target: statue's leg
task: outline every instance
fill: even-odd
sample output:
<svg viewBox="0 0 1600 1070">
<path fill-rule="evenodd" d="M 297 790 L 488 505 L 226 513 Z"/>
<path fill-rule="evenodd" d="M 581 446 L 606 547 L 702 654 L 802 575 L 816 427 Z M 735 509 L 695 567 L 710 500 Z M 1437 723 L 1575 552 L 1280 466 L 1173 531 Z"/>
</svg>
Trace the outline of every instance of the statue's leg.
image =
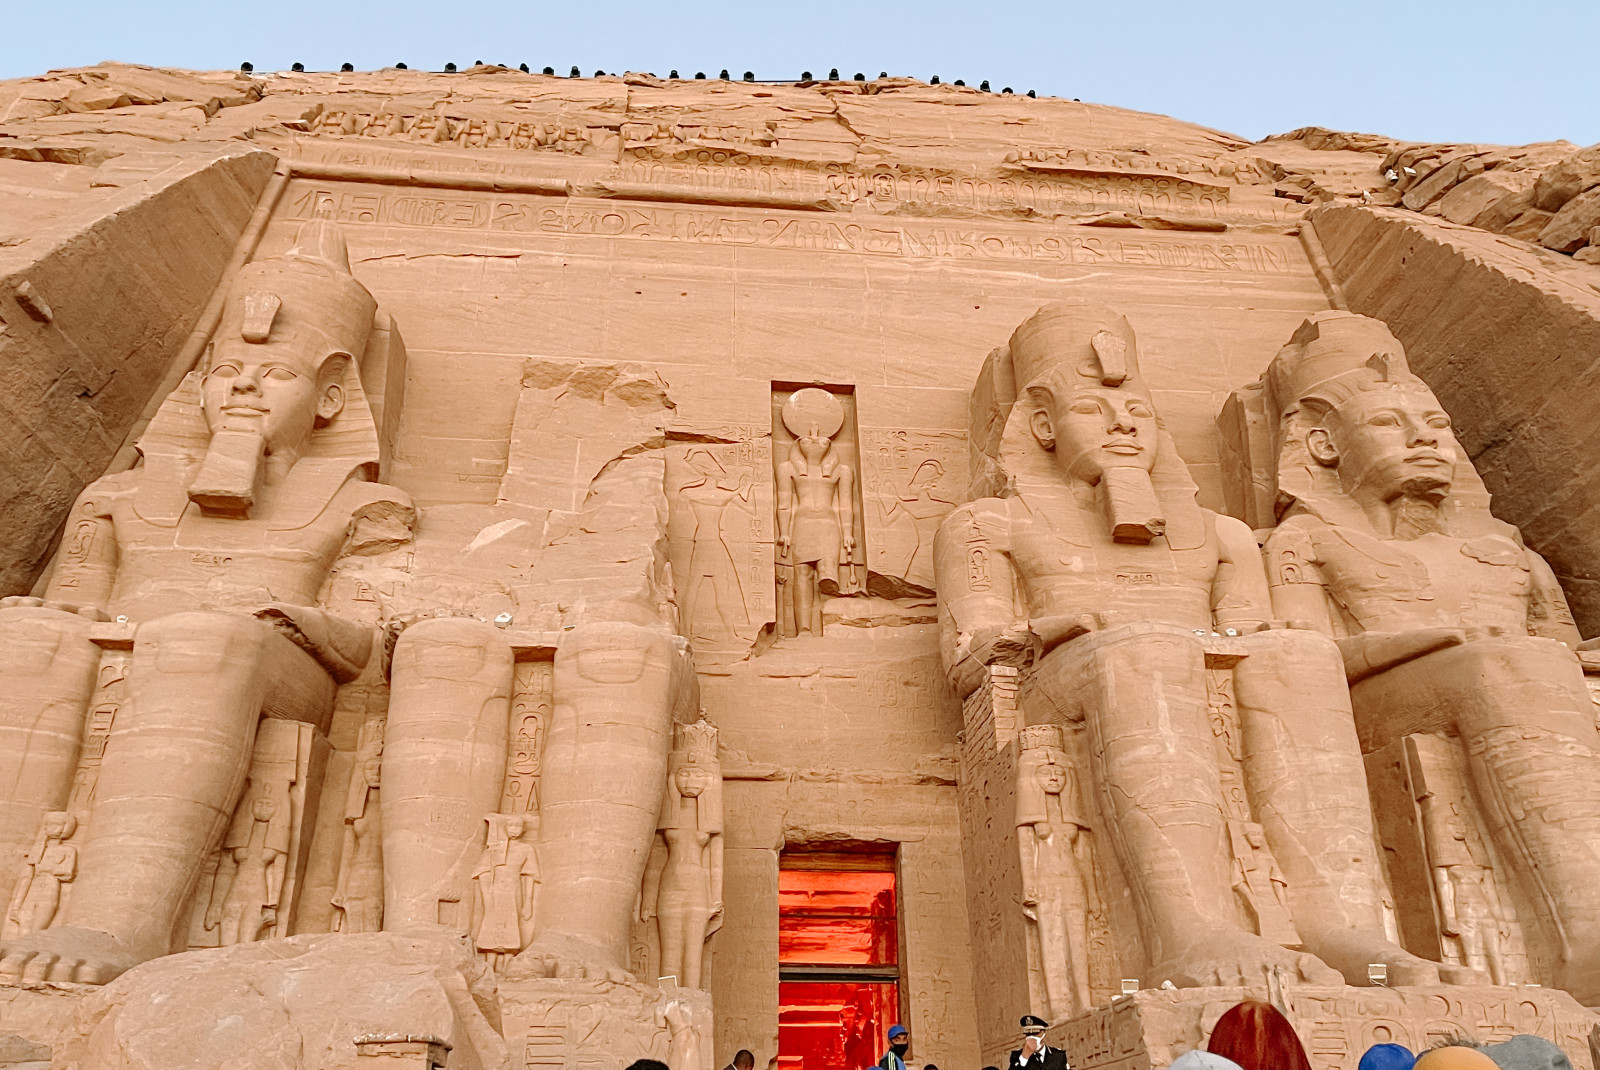
<svg viewBox="0 0 1600 1070">
<path fill-rule="evenodd" d="M 630 925 L 656 827 L 670 746 L 675 698 L 693 685 L 673 638 L 659 622 L 590 621 L 565 632 L 555 657 L 554 710 L 547 738 L 541 783 L 540 899 L 534 940 L 519 958 L 533 970 L 537 962 L 622 976 L 627 968 Z"/>
<path fill-rule="evenodd" d="M 1382 909 L 1383 876 L 1377 853 L 1369 793 L 1340 653 L 1328 637 L 1309 631 L 1277 630 L 1247 636 L 1249 655 L 1235 667 L 1234 680 L 1241 725 L 1244 775 L 1252 807 L 1286 880 L 1291 912 L 1307 949 L 1341 972 L 1351 985 L 1368 985 L 1368 964 L 1387 963 L 1391 984 L 1438 984 L 1440 968 L 1390 943 L 1384 932 Z M 1471 971 L 1458 971 L 1461 982 L 1476 980 Z"/>
<path fill-rule="evenodd" d="M 677 976 L 679 985 L 685 985 L 686 959 L 686 940 L 687 920 L 681 894 L 674 891 L 662 895 L 658 904 L 658 928 L 660 943 L 660 962 L 659 969 L 661 976 Z"/>
<path fill-rule="evenodd" d="M 1203 648 L 1195 638 L 1176 629 L 1149 625 L 1130 625 L 1074 639 L 1046 657 L 1028 690 L 1042 686 L 1072 697 L 1068 705 L 1080 711 L 1088 726 L 1093 774 L 1107 833 L 1135 896 L 1154 981 L 1169 980 L 1183 986 L 1264 982 L 1276 970 L 1284 981 L 1327 982 L 1338 977 L 1310 955 L 1292 952 L 1241 927 L 1231 892 L 1219 772 L 1207 710 Z"/>
<path fill-rule="evenodd" d="M 0 904 L 9 902 L 24 853 L 32 846 L 44 813 L 66 808 L 78 759 L 87 707 L 92 697 L 101 650 L 88 639 L 89 619 L 53 608 L 16 606 L 0 609 Z"/>
<path fill-rule="evenodd" d="M 1588 1005 L 1600 1001 L 1600 739 L 1579 663 L 1565 646 L 1548 639 L 1517 636 L 1483 639 L 1432 653 L 1355 684 L 1351 691 L 1356 705 L 1374 711 L 1401 709 L 1418 716 L 1430 710 L 1453 717 L 1468 753 L 1476 793 L 1504 864 L 1523 875 L 1528 896 L 1543 906 L 1542 921 L 1556 954 L 1555 983 Z"/>
<path fill-rule="evenodd" d="M 261 713 L 325 725 L 334 698 L 334 683 L 313 658 L 261 620 L 229 613 L 187 612 L 144 624 L 137 631 L 128 681 L 129 701 L 118 715 L 106 748 L 70 901 L 57 926 L 4 948 L 0 973 L 8 973 L 43 955 L 51 978 L 103 983 L 132 965 L 169 952 L 175 922 L 203 862 L 226 829 L 243 786 Z"/>
<path fill-rule="evenodd" d="M 381 802 L 385 889 L 384 928 L 390 931 L 443 924 L 464 934 L 472 922 L 471 867 L 483 851 L 487 828 L 484 817 L 499 808 L 506 765 L 513 653 L 502 631 L 484 622 L 466 618 L 431 618 L 412 625 L 401 634 L 394 651 L 390 701 L 383 753 Z"/>
</svg>

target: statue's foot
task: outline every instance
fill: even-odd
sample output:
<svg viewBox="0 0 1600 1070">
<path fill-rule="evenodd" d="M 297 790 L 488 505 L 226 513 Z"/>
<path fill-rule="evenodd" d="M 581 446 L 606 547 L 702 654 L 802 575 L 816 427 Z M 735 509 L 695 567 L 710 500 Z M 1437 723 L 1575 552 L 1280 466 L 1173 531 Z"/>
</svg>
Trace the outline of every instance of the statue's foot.
<svg viewBox="0 0 1600 1070">
<path fill-rule="evenodd" d="M 503 977 L 509 980 L 542 978 L 578 979 L 626 984 L 637 983 L 637 979 L 629 972 L 616 966 L 603 955 L 581 942 L 558 939 L 538 940 L 515 956 L 506 967 Z"/>
<path fill-rule="evenodd" d="M 1485 984 L 1489 981 L 1480 971 L 1467 967 L 1443 964 L 1425 959 L 1407 951 L 1378 934 L 1366 934 L 1358 932 L 1342 932 L 1307 941 L 1322 959 L 1341 973 L 1350 986 L 1366 986 L 1372 984 L 1368 967 L 1381 963 L 1386 969 L 1385 985 L 1389 987 L 1406 986 L 1435 986 L 1441 984 Z"/>
<path fill-rule="evenodd" d="M 1193 937 L 1168 959 L 1154 968 L 1151 980 L 1154 984 L 1169 980 L 1179 987 L 1199 987 L 1216 986 L 1232 987 L 1280 984 L 1340 985 L 1344 981 L 1339 973 L 1311 954 L 1291 950 L 1243 930 L 1212 930 Z"/>
<path fill-rule="evenodd" d="M 100 931 L 68 927 L 62 927 L 9 939 L 0 945 L 0 984 L 34 983 L 47 981 L 106 984 L 139 962 L 139 958 L 128 953 L 114 936 Z"/>
</svg>

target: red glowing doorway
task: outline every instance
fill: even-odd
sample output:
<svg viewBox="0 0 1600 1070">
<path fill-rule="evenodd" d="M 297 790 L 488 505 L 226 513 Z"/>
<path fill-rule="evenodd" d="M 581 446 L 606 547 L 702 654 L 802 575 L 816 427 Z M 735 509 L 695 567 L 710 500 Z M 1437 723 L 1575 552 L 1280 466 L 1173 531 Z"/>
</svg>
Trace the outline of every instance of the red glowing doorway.
<svg viewBox="0 0 1600 1070">
<path fill-rule="evenodd" d="M 779 867 L 779 1062 L 781 1070 L 862 1070 L 875 1064 L 884 1047 L 887 1028 L 900 1020 L 897 895 L 893 848 L 856 851 L 785 851 Z"/>
</svg>

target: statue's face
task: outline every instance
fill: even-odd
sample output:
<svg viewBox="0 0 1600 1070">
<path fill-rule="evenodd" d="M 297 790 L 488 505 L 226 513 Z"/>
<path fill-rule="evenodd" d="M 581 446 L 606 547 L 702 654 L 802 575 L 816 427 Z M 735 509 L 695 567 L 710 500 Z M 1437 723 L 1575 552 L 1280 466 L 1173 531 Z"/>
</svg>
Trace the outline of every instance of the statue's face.
<svg viewBox="0 0 1600 1070">
<path fill-rule="evenodd" d="M 365 763 L 364 770 L 365 781 L 369 787 L 376 788 L 380 787 L 381 769 L 382 764 L 380 759 L 371 759 Z"/>
<path fill-rule="evenodd" d="M 296 359 L 280 348 L 236 342 L 221 345 L 203 382 L 202 393 L 205 418 L 210 431 L 259 431 L 267 453 L 300 449 L 309 439 L 318 420 L 329 420 L 342 408 L 343 398 L 336 374 L 344 367 L 338 357 L 325 362 L 320 380 L 309 359 Z"/>
<path fill-rule="evenodd" d="M 1346 491 L 1373 495 L 1386 502 L 1404 496 L 1439 499 L 1448 494 L 1461 451 L 1452 434 L 1450 420 L 1431 392 L 1417 385 L 1395 383 L 1364 391 L 1339 405 L 1327 422 L 1330 426 L 1311 430 L 1307 442 L 1315 460 L 1337 467 Z"/>
<path fill-rule="evenodd" d="M 1066 786 L 1066 778 L 1065 771 L 1058 765 L 1053 764 L 1042 767 L 1040 775 L 1041 784 L 1046 794 L 1059 795 L 1064 791 Z"/>
<path fill-rule="evenodd" d="M 675 775 L 675 784 L 680 794 L 686 798 L 696 798 L 711 786 L 711 777 L 708 771 L 693 765 L 686 765 L 678 769 Z"/>
<path fill-rule="evenodd" d="M 257 820 L 270 820 L 276 812 L 276 805 L 273 800 L 266 798 L 258 798 L 252 804 L 252 815 Z"/>
<path fill-rule="evenodd" d="M 507 834 L 510 839 L 517 839 L 521 837 L 525 830 L 525 824 L 523 819 L 519 817 L 514 817 L 507 820 L 505 827 Z"/>
<path fill-rule="evenodd" d="M 819 462 L 824 458 L 830 445 L 830 439 L 817 435 L 807 435 L 799 439 L 798 443 L 802 456 L 809 462 Z"/>
<path fill-rule="evenodd" d="M 1095 386 L 1076 387 L 1071 394 L 1035 409 L 1031 427 L 1041 444 L 1053 442 L 1058 464 L 1072 477 L 1097 484 L 1107 468 L 1137 468 L 1149 472 L 1154 466 L 1158 445 L 1157 427 L 1153 405 L 1145 395 L 1133 390 Z"/>
</svg>

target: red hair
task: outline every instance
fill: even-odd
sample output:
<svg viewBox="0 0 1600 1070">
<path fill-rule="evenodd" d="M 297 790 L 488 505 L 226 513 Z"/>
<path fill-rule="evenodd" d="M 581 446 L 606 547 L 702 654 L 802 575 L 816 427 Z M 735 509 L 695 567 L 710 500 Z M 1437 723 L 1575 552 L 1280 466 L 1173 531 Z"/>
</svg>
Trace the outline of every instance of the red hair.
<svg viewBox="0 0 1600 1070">
<path fill-rule="evenodd" d="M 1207 1051 L 1232 1060 L 1244 1070 L 1311 1070 L 1311 1066 L 1293 1026 L 1276 1008 L 1262 1001 L 1246 1000 L 1231 1008 L 1216 1022 L 1207 1045 Z"/>
</svg>

